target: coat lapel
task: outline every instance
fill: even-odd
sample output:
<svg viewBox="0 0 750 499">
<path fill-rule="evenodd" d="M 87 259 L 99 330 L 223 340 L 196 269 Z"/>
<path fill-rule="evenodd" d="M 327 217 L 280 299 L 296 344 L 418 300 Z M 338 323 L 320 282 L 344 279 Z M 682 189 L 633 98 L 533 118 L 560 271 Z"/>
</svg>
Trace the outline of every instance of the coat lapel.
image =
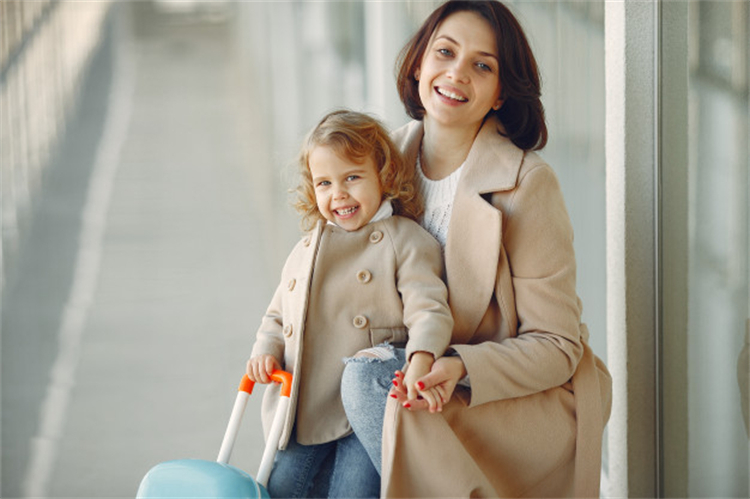
<svg viewBox="0 0 750 499">
<path fill-rule="evenodd" d="M 474 334 L 488 308 L 494 289 L 497 276 L 498 260 L 502 243 L 502 213 L 482 195 L 514 189 L 525 153 L 500 133 L 505 131 L 497 119 L 489 118 L 481 128 L 467 157 L 454 200 L 445 253 L 449 300 L 455 323 L 453 342 L 460 343 L 467 342 Z M 404 155 L 405 165 L 415 166 L 424 131 L 422 122 L 414 121 L 394 133 L 394 142 Z"/>
<path fill-rule="evenodd" d="M 503 213 L 490 203 L 490 196 L 483 195 L 513 189 L 516 185 L 524 151 L 519 149 L 508 139 L 499 134 L 502 130 L 501 126 L 495 119 L 489 119 L 480 130 L 467 158 L 454 201 L 446 247 L 446 271 L 450 294 L 450 303 L 455 322 L 453 341 L 459 343 L 470 340 L 488 309 L 497 278 L 498 260 L 502 243 Z"/>
</svg>

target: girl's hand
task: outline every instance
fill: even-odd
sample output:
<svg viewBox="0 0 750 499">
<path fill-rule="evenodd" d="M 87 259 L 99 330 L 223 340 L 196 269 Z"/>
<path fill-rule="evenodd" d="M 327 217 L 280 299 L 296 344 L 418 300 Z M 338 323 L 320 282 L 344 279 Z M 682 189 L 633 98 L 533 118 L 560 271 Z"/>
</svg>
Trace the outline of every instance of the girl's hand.
<svg viewBox="0 0 750 499">
<path fill-rule="evenodd" d="M 433 354 L 419 351 L 412 354 L 409 364 L 406 371 L 406 375 L 404 381 L 408 399 L 413 400 L 417 400 L 419 389 L 417 386 L 417 381 L 421 378 L 429 373 L 433 363 L 434 363 L 434 358 Z"/>
<path fill-rule="evenodd" d="M 278 360 L 273 356 L 269 354 L 254 356 L 247 363 L 246 374 L 251 381 L 263 384 L 267 384 L 272 381 L 270 376 L 274 370 L 282 368 Z"/>
<path fill-rule="evenodd" d="M 404 375 L 401 371 L 397 371 L 394 381 L 394 388 L 391 389 L 390 396 L 397 399 L 404 407 L 410 410 L 428 410 L 432 412 L 440 412 L 442 408 L 451 398 L 456 385 L 467 373 L 461 357 L 442 357 L 436 360 L 432 366 L 430 373 L 416 380 L 416 384 L 422 399 L 410 399 L 404 385 Z"/>
</svg>

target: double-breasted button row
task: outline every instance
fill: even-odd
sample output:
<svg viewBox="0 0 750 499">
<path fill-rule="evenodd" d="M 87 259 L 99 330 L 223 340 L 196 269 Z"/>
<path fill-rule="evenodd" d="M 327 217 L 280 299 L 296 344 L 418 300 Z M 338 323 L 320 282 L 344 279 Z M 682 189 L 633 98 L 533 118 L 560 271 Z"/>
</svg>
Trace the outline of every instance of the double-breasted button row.
<svg viewBox="0 0 750 499">
<path fill-rule="evenodd" d="M 372 275 L 370 271 L 366 270 L 360 270 L 356 275 L 357 280 L 359 283 L 366 284 L 370 282 L 372 278 Z"/>
<path fill-rule="evenodd" d="M 288 338 L 292 336 L 293 332 L 293 328 L 291 324 L 286 324 L 283 329 L 283 335 Z"/>
<path fill-rule="evenodd" d="M 353 320 L 353 324 L 356 328 L 361 329 L 363 329 L 367 327 L 369 322 L 367 318 L 368 317 L 366 317 L 362 315 L 356 315 Z"/>
</svg>

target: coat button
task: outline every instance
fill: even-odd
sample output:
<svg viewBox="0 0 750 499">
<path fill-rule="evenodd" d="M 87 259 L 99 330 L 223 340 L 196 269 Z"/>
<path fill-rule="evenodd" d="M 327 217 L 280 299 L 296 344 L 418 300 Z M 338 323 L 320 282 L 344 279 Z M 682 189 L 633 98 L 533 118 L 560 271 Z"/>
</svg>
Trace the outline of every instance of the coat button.
<svg viewBox="0 0 750 499">
<path fill-rule="evenodd" d="M 289 281 L 288 286 L 288 290 L 291 291 L 294 289 L 296 283 L 296 279 L 293 278 Z"/>
<path fill-rule="evenodd" d="M 303 240 L 303 244 L 305 247 L 309 246 L 311 241 L 311 237 L 310 236 L 306 236 Z"/>
<path fill-rule="evenodd" d="M 284 326 L 283 331 L 284 336 L 288 338 L 292 336 L 293 332 L 293 328 L 291 324 L 288 324 Z"/>
<path fill-rule="evenodd" d="M 369 237 L 369 241 L 372 243 L 377 243 L 381 241 L 383 237 L 383 233 L 380 231 L 375 231 L 371 233 Z"/>
<path fill-rule="evenodd" d="M 358 281 L 359 282 L 363 284 L 369 283 L 372 277 L 371 273 L 367 270 L 359 270 L 361 271 L 357 272 L 356 277 Z"/>
<path fill-rule="evenodd" d="M 356 328 L 360 329 L 364 329 L 368 324 L 368 320 L 365 316 L 361 315 L 359 315 L 353 318 L 353 324 Z"/>
</svg>

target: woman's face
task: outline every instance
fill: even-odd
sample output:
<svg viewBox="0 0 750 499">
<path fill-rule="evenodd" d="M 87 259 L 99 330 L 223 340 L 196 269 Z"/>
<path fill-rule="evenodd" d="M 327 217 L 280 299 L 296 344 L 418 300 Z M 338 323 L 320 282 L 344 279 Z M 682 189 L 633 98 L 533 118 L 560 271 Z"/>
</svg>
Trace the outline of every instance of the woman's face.
<svg viewBox="0 0 750 499">
<path fill-rule="evenodd" d="M 463 11 L 452 14 L 441 22 L 431 37 L 417 73 L 419 95 L 425 111 L 425 119 L 447 127 L 479 127 L 486 114 L 494 107 L 499 108 L 501 88 L 499 77 L 499 60 L 494 33 L 486 20 L 475 12 Z"/>
</svg>

